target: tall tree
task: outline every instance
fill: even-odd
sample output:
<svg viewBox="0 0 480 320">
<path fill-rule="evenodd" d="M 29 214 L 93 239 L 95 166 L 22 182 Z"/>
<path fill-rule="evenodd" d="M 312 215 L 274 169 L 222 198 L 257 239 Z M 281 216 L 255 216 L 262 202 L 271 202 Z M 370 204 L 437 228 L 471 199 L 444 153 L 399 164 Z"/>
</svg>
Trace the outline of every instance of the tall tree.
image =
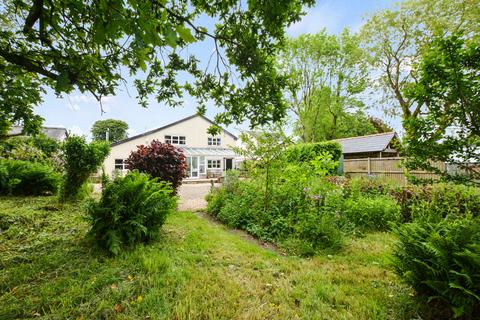
<svg viewBox="0 0 480 320">
<path fill-rule="evenodd" d="M 340 118 L 344 117 L 348 113 L 354 113 L 362 109 L 364 105 L 360 98 L 367 86 L 367 68 L 362 57 L 364 53 L 359 45 L 360 41 L 359 37 L 346 29 L 340 36 L 330 35 L 324 30 L 314 35 L 303 35 L 294 39 L 289 39 L 285 48 L 278 57 L 277 62 L 278 68 L 289 76 L 289 84 L 286 94 L 290 110 L 296 115 L 296 125 L 300 139 L 305 142 L 310 142 L 333 138 L 338 128 Z"/>
<path fill-rule="evenodd" d="M 0 94 L 2 115 L 7 116 L 7 121 L 2 121 L 3 125 L 19 119 L 27 123 L 32 119 L 32 106 L 41 99 L 32 93 L 40 88 L 51 87 L 57 94 L 68 93 L 76 88 L 83 92 L 89 92 L 100 101 L 103 96 L 114 94 L 119 85 L 125 82 L 124 73 L 136 75 L 135 83 L 140 103 L 145 107 L 149 95 L 172 106 L 180 104 L 185 92 L 197 99 L 200 112 L 204 112 L 206 102 L 211 101 L 226 110 L 217 115 L 216 122 L 226 124 L 247 119 L 254 125 L 281 118 L 285 113 L 286 106 L 282 99 L 281 90 L 286 80 L 275 71 L 273 55 L 282 47 L 286 27 L 301 18 L 302 7 L 314 5 L 314 0 L 297 0 L 235 1 L 213 0 L 182 1 L 134 0 L 125 1 L 113 0 L 68 1 L 60 0 L 5 0 L 0 7 Z M 206 40 L 215 48 L 210 62 L 201 64 L 197 56 L 188 54 L 196 50 L 187 50 L 189 45 Z M 11 74 L 15 75 L 13 81 L 22 82 L 23 86 L 10 86 L 7 82 Z M 179 81 L 177 74 L 187 72 L 190 76 L 187 81 Z M 14 96 L 24 96 L 28 98 L 26 105 Z M 209 18 L 215 21 L 209 29 L 204 22 Z M 16 112 L 23 107 L 25 112 Z"/>
<path fill-rule="evenodd" d="M 435 37 L 424 53 L 418 69 L 418 77 L 417 82 L 407 87 L 404 94 L 418 105 L 426 106 L 421 117 L 407 119 L 404 124 L 407 130 L 405 151 L 408 157 L 407 166 L 412 169 L 423 168 L 440 174 L 446 178 L 464 178 L 454 174 L 440 171 L 431 165 L 431 160 L 454 164 L 469 175 L 468 181 L 480 180 L 480 171 L 478 167 L 480 160 L 480 38 L 473 40 L 466 40 L 463 34 L 455 34 L 447 37 L 439 36 Z"/>
<path fill-rule="evenodd" d="M 93 140 L 100 141 L 116 142 L 123 139 L 127 138 L 128 124 L 124 121 L 112 119 L 108 119 L 104 120 L 99 120 L 94 123 L 92 127 L 91 131 L 93 138 Z"/>
<path fill-rule="evenodd" d="M 361 31 L 363 48 L 370 53 L 369 61 L 375 86 L 375 96 L 382 92 L 379 103 L 392 115 L 400 116 L 403 120 L 414 119 L 420 116 L 425 105 L 416 103 L 413 98 L 405 95 L 404 89 L 412 83 L 414 84 L 418 82 L 417 66 L 422 57 L 423 48 L 427 46 L 435 34 L 447 34 L 463 28 L 471 36 L 478 37 L 480 34 L 480 4 L 478 0 L 408 0 L 398 4 L 396 8 L 379 11 L 371 16 Z"/>
</svg>

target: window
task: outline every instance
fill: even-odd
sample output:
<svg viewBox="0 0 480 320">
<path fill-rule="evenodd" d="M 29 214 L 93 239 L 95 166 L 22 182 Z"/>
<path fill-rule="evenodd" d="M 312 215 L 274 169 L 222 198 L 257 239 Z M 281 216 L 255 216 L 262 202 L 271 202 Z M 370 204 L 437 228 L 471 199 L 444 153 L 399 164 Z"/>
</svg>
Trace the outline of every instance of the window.
<svg viewBox="0 0 480 320">
<path fill-rule="evenodd" d="M 177 136 L 165 135 L 165 143 L 174 144 L 185 145 L 186 143 L 186 137 L 184 136 Z"/>
<path fill-rule="evenodd" d="M 207 168 L 212 169 L 220 169 L 221 167 L 221 160 L 208 160 L 207 163 Z"/>
<path fill-rule="evenodd" d="M 123 159 L 115 159 L 115 169 L 118 170 L 125 170 L 126 168 L 126 166 Z"/>
<path fill-rule="evenodd" d="M 211 146 L 220 146 L 221 144 L 221 138 L 217 137 L 217 138 L 212 137 L 208 137 L 208 145 Z"/>
</svg>

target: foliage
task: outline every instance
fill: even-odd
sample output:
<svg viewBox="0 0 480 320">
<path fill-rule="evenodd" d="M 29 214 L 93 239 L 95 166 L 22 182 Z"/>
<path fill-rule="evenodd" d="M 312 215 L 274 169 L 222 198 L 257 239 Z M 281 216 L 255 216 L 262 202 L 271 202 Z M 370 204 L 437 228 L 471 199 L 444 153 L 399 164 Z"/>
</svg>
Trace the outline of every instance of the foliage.
<svg viewBox="0 0 480 320">
<path fill-rule="evenodd" d="M 383 133 L 390 132 L 394 131 L 394 129 L 382 119 L 377 117 L 369 116 L 368 119 L 368 121 L 372 124 L 375 129 L 377 133 Z"/>
<path fill-rule="evenodd" d="M 61 179 L 59 174 L 55 172 L 52 168 L 44 164 L 26 161 L 0 159 L 0 194 L 15 195 L 38 195 L 55 194 L 58 189 Z"/>
<path fill-rule="evenodd" d="M 10 137 L 2 141 L 0 148 L 0 157 L 19 160 L 45 162 L 53 162 L 60 152 L 60 143 L 54 139 L 46 136 L 46 135 L 42 133 L 34 136 L 24 136 Z"/>
<path fill-rule="evenodd" d="M 287 162 L 292 163 L 302 163 L 300 162 L 310 163 L 314 165 L 319 162 L 322 158 L 329 157 L 325 155 L 329 153 L 330 157 L 327 171 L 330 174 L 335 174 L 337 169 L 338 169 L 339 161 L 342 155 L 342 150 L 340 145 L 336 142 L 318 142 L 316 143 L 302 143 L 296 144 L 288 148 L 284 153 L 285 158 Z"/>
<path fill-rule="evenodd" d="M 272 187 L 270 197 L 265 200 L 262 180 L 240 180 L 236 182 L 235 187 L 229 190 L 225 187 L 214 190 L 207 198 L 208 203 L 207 212 L 220 220 L 230 227 L 242 229 L 263 240 L 274 242 L 283 247 L 291 253 L 300 255 L 309 256 L 314 254 L 321 250 L 337 250 L 343 245 L 344 232 L 340 228 L 340 221 L 328 205 L 320 204 L 319 196 L 308 194 L 299 183 L 305 178 L 301 175 L 290 174 L 279 177 L 275 174 L 276 179 L 271 181 Z M 262 176 L 256 179 L 266 179 Z"/>
<path fill-rule="evenodd" d="M 418 71 L 418 79 L 417 83 L 406 88 L 405 94 L 414 101 L 417 105 L 424 106 L 422 116 L 414 119 L 406 119 L 404 125 L 407 129 L 405 152 L 407 156 L 406 167 L 411 170 L 420 169 L 431 171 L 440 175 L 447 179 L 454 179 L 469 182 L 480 179 L 480 171 L 474 169 L 475 164 L 480 162 L 480 98 L 478 94 L 480 90 L 479 74 L 480 70 L 480 40 L 472 41 L 466 40 L 462 34 L 457 33 L 448 37 L 439 36 L 433 39 L 428 47 L 424 52 Z M 436 168 L 432 165 L 432 161 L 446 162 L 457 167 L 465 172 L 467 176 L 453 173 Z"/>
<path fill-rule="evenodd" d="M 367 121 L 361 121 L 365 116 L 361 111 L 364 106 L 359 96 L 367 89 L 367 66 L 363 57 L 365 54 L 360 47 L 360 38 L 346 29 L 338 36 L 330 35 L 324 30 L 316 34 L 306 35 L 287 41 L 286 45 L 277 58 L 278 69 L 287 74 L 289 78 L 289 84 L 286 91 L 289 108 L 295 115 L 296 132 L 302 142 L 315 142 L 350 136 L 374 133 L 376 129 Z"/>
<path fill-rule="evenodd" d="M 92 127 L 91 131 L 93 138 L 93 140 L 100 141 L 116 142 L 123 139 L 127 138 L 128 124 L 124 121 L 112 119 L 108 119 L 104 120 L 99 120 L 94 123 Z M 108 137 L 106 136 L 108 131 Z"/>
<path fill-rule="evenodd" d="M 133 246 L 139 243 L 149 241 L 158 235 L 159 228 L 163 225 L 168 214 L 173 212 L 176 206 L 176 198 L 172 196 L 173 190 L 167 182 L 159 182 L 155 179 L 150 180 L 148 175 L 132 171 L 124 177 L 118 177 L 106 185 L 98 202 L 92 199 L 87 206 L 87 211 L 90 216 L 91 226 L 90 234 L 94 237 L 99 245 L 115 255 L 119 254 L 124 248 Z"/>
<path fill-rule="evenodd" d="M 425 220 L 433 222 L 437 222 L 447 218 L 479 217 L 480 208 L 480 190 L 475 187 L 464 186 L 451 183 L 439 183 L 431 186 L 424 186 L 420 188 L 416 188 L 410 206 L 410 214 L 412 220 Z"/>
<path fill-rule="evenodd" d="M 242 155 L 246 160 L 243 167 L 248 171 L 251 176 L 264 176 L 264 179 L 261 180 L 264 186 L 264 206 L 267 207 L 272 193 L 272 184 L 271 186 L 272 175 L 281 164 L 280 160 L 285 150 L 292 142 L 290 138 L 285 133 L 282 128 L 283 123 L 279 123 L 271 125 L 260 130 L 241 133 L 240 138 L 242 147 L 238 147 L 234 148 L 237 154 Z"/>
<path fill-rule="evenodd" d="M 108 144 L 104 142 L 95 142 L 87 143 L 83 137 L 75 136 L 69 136 L 63 144 L 63 155 L 65 170 L 62 185 L 60 192 L 60 197 L 62 201 L 66 201 L 75 200 L 84 196 L 81 192 L 90 176 L 94 173 L 96 173 L 103 162 L 110 152 L 110 148 Z"/>
<path fill-rule="evenodd" d="M 348 198 L 345 202 L 345 207 L 344 214 L 347 220 L 352 223 L 358 228 L 362 230 L 379 230 L 384 231 L 390 229 L 392 223 L 400 222 L 401 218 L 401 212 L 400 207 L 394 200 L 387 196 L 365 196 L 361 196 Z"/>
<path fill-rule="evenodd" d="M 341 255 L 321 256 L 311 259 L 300 259 L 283 254 L 276 248 L 253 241 L 240 232 L 233 233 L 221 226 L 190 212 L 179 212 L 168 216 L 161 233 L 161 240 L 138 246 L 115 257 L 105 257 L 84 238 L 90 226 L 79 203 L 68 203 L 60 206 L 52 197 L 5 197 L 0 200 L 0 242 L 2 250 L 0 280 L 0 319 L 30 318 L 38 312 L 39 318 L 64 319 L 70 318 L 99 319 L 103 318 L 146 319 L 187 319 L 193 315 L 199 319 L 291 319 L 297 317 L 303 319 L 361 320 L 376 319 L 411 319 L 419 316 L 410 296 L 412 290 L 400 282 L 396 275 L 387 271 L 388 258 L 395 239 L 390 233 L 373 233 L 351 241 L 348 248 Z"/>
<path fill-rule="evenodd" d="M 24 132 L 28 134 L 39 132 L 43 118 L 34 113 L 34 106 L 42 102 L 42 93 L 45 93 L 41 78 L 37 75 L 33 73 L 28 73 L 9 63 L 0 57 L 0 77 L 3 81 L 0 81 L 0 140 L 5 137 L 12 125 L 21 122 Z M 5 23 L 4 18 L 0 11 L 0 25 L 2 29 L 0 34 L 1 44 L 8 40 L 3 31 L 3 27 Z"/>
<path fill-rule="evenodd" d="M 240 1 L 196 1 L 192 3 L 171 1 L 79 1 L 67 2 L 60 0 L 25 2 L 7 0 L 0 10 L 0 21 L 2 28 L 0 35 L 0 79 L 20 78 L 12 89 L 5 87 L 2 96 L 2 113 L 24 106 L 24 121 L 28 124 L 32 119 L 32 108 L 39 100 L 33 89 L 43 86 L 53 88 L 57 94 L 69 93 L 76 88 L 82 92 L 89 92 L 97 99 L 114 94 L 124 81 L 123 75 L 125 71 L 135 77 L 134 82 L 140 103 L 145 107 L 150 95 L 172 106 L 178 106 L 186 93 L 196 98 L 199 104 L 199 111 L 204 112 L 206 101 L 211 101 L 227 110 L 216 117 L 216 123 L 228 123 L 247 119 L 254 125 L 280 119 L 285 115 L 285 105 L 281 96 L 281 90 L 285 84 L 285 78 L 275 70 L 272 56 L 283 44 L 286 27 L 299 20 L 303 13 L 303 6 L 313 6 L 314 0 L 285 0 L 281 2 L 255 1 L 243 6 Z M 211 61 L 206 68 L 188 48 L 207 41 L 216 48 Z M 181 81 L 177 76 L 185 72 L 191 75 L 191 81 Z M 241 84 L 231 79 L 242 79 Z"/>
<path fill-rule="evenodd" d="M 327 152 L 328 151 L 323 151 L 310 161 L 311 166 L 312 165 L 314 173 L 320 176 L 326 176 L 332 174 L 337 171 L 337 170 L 339 166 L 339 162 L 334 160 L 332 154 Z"/>
<path fill-rule="evenodd" d="M 400 115 L 404 122 L 410 119 L 415 119 L 421 115 L 424 105 L 416 103 L 413 98 L 406 95 L 404 89 L 412 84 L 416 84 L 419 78 L 415 66 L 422 60 L 423 50 L 432 40 L 436 34 L 446 34 L 454 32 L 461 28 L 467 28 L 466 32 L 474 36 L 479 34 L 480 30 L 479 16 L 480 10 L 477 1 L 465 0 L 456 1 L 444 0 L 408 0 L 397 3 L 395 8 L 382 10 L 373 14 L 363 26 L 361 32 L 362 46 L 369 54 L 368 61 L 374 71 L 370 73 L 375 76 L 373 97 L 380 97 L 379 105 L 384 106 L 386 112 L 393 115 Z M 378 94 L 379 90 L 382 94 Z"/>
<path fill-rule="evenodd" d="M 450 220 L 446 219 L 438 223 L 418 222 L 407 224 L 400 226 L 396 232 L 399 240 L 395 249 L 393 266 L 396 272 L 405 282 L 413 287 L 420 297 L 429 303 L 437 313 L 433 318 L 461 317 L 468 319 L 474 319 L 480 310 L 480 273 L 480 224 L 478 220 L 464 219 Z"/>
<path fill-rule="evenodd" d="M 141 172 L 148 173 L 152 178 L 157 178 L 161 181 L 169 182 L 174 190 L 176 191 L 182 182 L 183 178 L 187 177 L 187 167 L 185 155 L 181 149 L 169 144 L 161 142 L 157 140 L 153 140 L 149 146 L 139 145 L 136 151 L 132 151 L 130 155 L 125 161 L 129 170 L 137 170 Z"/>
</svg>

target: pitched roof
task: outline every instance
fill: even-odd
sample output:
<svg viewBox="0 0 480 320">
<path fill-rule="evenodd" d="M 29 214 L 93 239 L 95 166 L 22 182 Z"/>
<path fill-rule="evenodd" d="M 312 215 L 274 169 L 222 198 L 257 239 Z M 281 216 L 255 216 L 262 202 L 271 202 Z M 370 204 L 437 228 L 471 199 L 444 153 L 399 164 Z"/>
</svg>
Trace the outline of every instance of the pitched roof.
<svg viewBox="0 0 480 320">
<path fill-rule="evenodd" d="M 386 149 L 393 138 L 397 138 L 396 132 L 388 132 L 386 133 L 382 133 L 370 135 L 339 139 L 332 140 L 340 143 L 344 154 L 356 153 L 373 152 L 381 152 Z"/>
<path fill-rule="evenodd" d="M 58 127 L 42 127 L 40 131 L 46 135 L 46 136 L 57 140 L 61 140 L 65 139 L 68 135 L 68 132 L 66 128 Z M 23 127 L 21 126 L 12 126 L 12 128 L 8 131 L 7 136 L 19 136 L 23 135 Z"/>
<path fill-rule="evenodd" d="M 133 136 L 123 140 L 121 140 L 111 144 L 111 146 L 115 146 L 141 137 L 146 136 L 151 134 L 168 128 L 183 122 L 194 118 L 198 116 L 202 117 L 204 119 L 213 125 L 218 125 L 213 122 L 213 121 L 202 115 L 196 114 L 187 117 L 179 120 L 164 126 Z M 222 128 L 221 128 L 226 134 L 230 135 L 233 139 L 237 140 L 238 138 L 234 135 L 226 130 Z"/>
</svg>

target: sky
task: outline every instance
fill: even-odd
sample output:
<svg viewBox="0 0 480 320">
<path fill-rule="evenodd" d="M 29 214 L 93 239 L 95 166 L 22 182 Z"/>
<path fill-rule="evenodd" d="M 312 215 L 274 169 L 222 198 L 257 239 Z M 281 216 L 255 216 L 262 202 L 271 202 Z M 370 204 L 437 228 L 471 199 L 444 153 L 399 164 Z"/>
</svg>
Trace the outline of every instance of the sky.
<svg viewBox="0 0 480 320">
<path fill-rule="evenodd" d="M 50 89 L 44 97 L 44 102 L 36 108 L 36 113 L 43 117 L 45 126 L 58 126 L 67 128 L 73 134 L 84 135 L 90 138 L 90 129 L 95 121 L 113 118 L 125 121 L 129 126 L 129 137 L 167 124 L 189 116 L 196 112 L 195 100 L 185 99 L 183 106 L 174 109 L 152 99 L 148 108 L 141 108 L 135 98 L 135 89 L 128 84 L 119 88 L 115 95 L 103 98 L 102 103 L 104 112 L 102 113 L 100 105 L 91 94 L 76 91 L 58 98 Z M 369 14 L 381 9 L 390 7 L 398 0 L 319 0 L 315 6 L 306 10 L 307 14 L 298 22 L 287 29 L 287 34 L 294 37 L 304 33 L 315 33 L 325 28 L 330 33 L 338 33 L 346 27 L 355 32 L 359 29 Z M 211 44 L 196 44 L 195 53 L 201 61 L 207 61 L 213 49 Z M 247 128 L 247 124 L 229 126 L 227 129 L 235 133 Z M 219 109 L 213 106 L 208 106 L 206 116 L 212 119 Z M 379 117 L 378 111 L 373 110 L 373 114 Z"/>
</svg>

